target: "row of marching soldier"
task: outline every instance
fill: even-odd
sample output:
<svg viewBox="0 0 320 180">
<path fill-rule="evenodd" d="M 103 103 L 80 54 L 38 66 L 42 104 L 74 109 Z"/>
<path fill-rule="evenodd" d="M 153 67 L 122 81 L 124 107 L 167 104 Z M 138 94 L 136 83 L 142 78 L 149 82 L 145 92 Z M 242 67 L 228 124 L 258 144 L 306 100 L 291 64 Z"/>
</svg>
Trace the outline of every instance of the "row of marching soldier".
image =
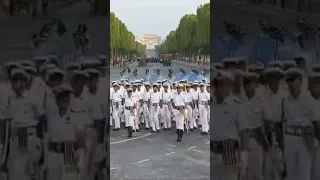
<svg viewBox="0 0 320 180">
<path fill-rule="evenodd" d="M 165 79 L 154 83 L 146 82 L 142 79 L 135 80 L 130 82 L 126 79 L 112 82 L 110 92 L 110 99 L 113 105 L 111 108 L 110 127 L 114 126 L 114 130 L 119 131 L 122 123 L 124 128 L 128 128 L 128 136 L 131 137 L 134 132 L 138 132 L 142 129 L 149 131 L 152 133 L 169 130 L 170 133 L 172 123 L 175 122 L 176 133 L 178 142 L 181 142 L 185 131 L 192 131 L 197 128 L 201 129 L 201 135 L 207 135 L 209 131 L 209 122 L 210 116 L 209 112 L 210 92 L 210 83 L 206 83 L 201 81 L 189 82 L 183 80 L 171 83 Z"/>
<path fill-rule="evenodd" d="M 222 180 L 257 180 L 315 180 L 320 179 L 318 169 L 320 162 L 319 138 L 320 133 L 319 129 L 320 111 L 319 105 L 320 89 L 320 69 L 318 65 L 307 66 L 306 60 L 300 59 L 296 61 L 291 60 L 281 61 L 273 61 L 266 65 L 259 63 L 249 64 L 242 58 L 226 58 L 220 63 L 215 63 L 213 68 L 214 76 L 212 80 L 214 95 L 213 102 L 210 106 L 214 116 L 211 122 L 211 166 L 213 171 L 211 179 Z"/>
<path fill-rule="evenodd" d="M 62 180 L 66 179 L 75 180 L 88 180 L 99 179 L 105 177 L 107 172 L 105 168 L 106 164 L 106 125 L 108 110 L 108 99 L 105 95 L 103 85 L 106 81 L 104 77 L 104 71 L 98 62 L 92 61 L 88 62 L 68 64 L 63 69 L 54 64 L 49 63 L 45 63 L 39 67 L 31 61 L 15 61 L 6 63 L 3 68 L 3 75 L 6 76 L 1 84 L 1 150 L 1 178 L 9 180 Z"/>
</svg>

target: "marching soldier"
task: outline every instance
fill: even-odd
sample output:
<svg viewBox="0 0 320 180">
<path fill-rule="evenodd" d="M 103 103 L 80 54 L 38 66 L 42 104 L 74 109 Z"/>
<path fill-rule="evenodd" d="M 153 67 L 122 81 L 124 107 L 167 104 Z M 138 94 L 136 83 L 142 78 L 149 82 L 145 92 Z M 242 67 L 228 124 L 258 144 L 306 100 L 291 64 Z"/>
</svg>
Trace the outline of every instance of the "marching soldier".
<svg viewBox="0 0 320 180">
<path fill-rule="evenodd" d="M 316 115 L 314 110 L 313 103 L 309 103 L 313 100 L 309 95 L 310 94 L 303 93 L 303 80 L 304 72 L 297 68 L 291 68 L 286 71 L 285 78 L 288 85 L 289 91 L 289 96 L 284 98 L 282 101 L 281 106 L 283 117 L 282 121 L 284 121 L 286 125 L 284 129 L 284 152 L 286 165 L 287 179 L 298 180 L 304 179 L 309 180 L 311 179 L 311 153 L 314 147 L 313 122 L 319 122 L 319 117 L 314 116 Z"/>
<path fill-rule="evenodd" d="M 204 83 L 200 83 L 200 91 L 196 100 L 197 102 L 197 107 L 199 110 L 199 118 L 201 126 L 201 134 L 203 135 L 207 135 L 209 130 L 208 118 L 208 114 L 210 101 L 210 92 L 207 92 L 205 88 L 205 84 Z"/>
<path fill-rule="evenodd" d="M 133 96 L 133 92 L 132 88 L 128 88 L 127 91 L 127 95 L 129 96 L 125 98 L 124 103 L 124 115 L 127 123 L 128 129 L 128 137 L 132 137 L 132 133 L 134 129 L 135 125 L 134 123 L 136 114 L 136 100 Z"/>
<path fill-rule="evenodd" d="M 257 94 L 257 83 L 260 77 L 255 73 L 249 72 L 244 74 L 244 79 L 243 83 L 245 94 L 243 105 L 247 108 L 248 131 L 249 135 L 248 146 L 250 150 L 248 153 L 248 171 L 246 176 L 246 180 L 255 180 L 258 178 L 263 179 L 264 171 L 263 172 L 264 165 L 263 156 L 264 158 L 264 153 L 269 147 L 268 142 L 264 133 L 263 122 L 263 98 Z"/>
<path fill-rule="evenodd" d="M 111 95 L 112 113 L 112 117 L 114 121 L 115 125 L 114 126 L 114 130 L 116 131 L 120 130 L 121 125 L 120 124 L 121 112 L 122 106 L 124 102 L 123 92 L 122 94 L 119 89 L 119 85 L 116 83 L 114 83 L 113 86 L 114 91 L 113 92 Z"/>
<path fill-rule="evenodd" d="M 161 116 L 164 127 L 164 130 L 171 130 L 171 120 L 172 106 L 173 96 L 172 92 L 169 91 L 169 83 L 164 83 L 163 86 L 164 89 L 162 95 L 162 100 L 163 106 L 161 110 Z"/>
<path fill-rule="evenodd" d="M 79 146 L 77 139 L 76 126 L 75 126 L 77 119 L 72 115 L 70 107 L 71 97 L 73 91 L 69 84 L 64 84 L 62 85 L 56 86 L 53 90 L 55 94 L 55 98 L 57 103 L 58 109 L 58 113 L 49 122 L 50 127 L 48 131 L 49 140 L 48 165 L 48 172 L 47 176 L 48 180 L 55 180 L 74 179 L 78 178 L 78 164 L 79 157 L 77 157 L 77 149 Z"/>
<path fill-rule="evenodd" d="M 265 129 L 266 135 L 270 144 L 274 148 L 269 148 L 265 155 L 266 156 L 265 167 L 265 176 L 266 180 L 270 180 L 275 178 L 274 176 L 280 177 L 281 176 L 285 176 L 285 172 L 284 169 L 280 170 L 278 169 L 281 168 L 274 165 L 273 159 L 276 153 L 280 147 L 280 152 L 281 150 L 283 154 L 283 132 L 282 113 L 281 108 L 282 110 L 282 101 L 284 94 L 280 86 L 284 75 L 284 73 L 280 68 L 276 67 L 269 67 L 264 70 L 263 75 L 264 80 L 265 78 L 266 88 L 264 96 L 265 101 L 264 106 L 265 118 L 264 116 Z M 279 157 L 279 161 L 283 161 L 283 157 Z M 281 163 L 278 163 L 280 167 L 280 165 Z"/>
<path fill-rule="evenodd" d="M 175 121 L 176 125 L 177 141 L 177 142 L 181 142 L 182 140 L 184 129 L 184 125 L 186 114 L 186 100 L 185 96 L 182 92 L 183 85 L 182 84 L 178 84 L 177 87 L 177 93 L 173 95 L 173 107 L 176 111 L 174 113 Z"/>
<path fill-rule="evenodd" d="M 245 112 L 246 112 L 244 107 L 238 99 L 231 94 L 233 77 L 231 73 L 226 71 L 219 71 L 213 81 L 214 83 L 214 99 L 212 104 L 211 104 L 214 115 L 218 118 L 211 122 L 211 138 L 210 148 L 214 158 L 211 159 L 210 163 L 213 170 L 214 177 L 210 179 L 219 180 L 237 180 L 241 177 L 245 176 L 244 172 L 247 168 L 246 163 L 247 159 L 248 145 L 247 132 L 248 124 Z"/>
<path fill-rule="evenodd" d="M 151 122 L 150 112 L 149 105 L 151 94 L 150 84 L 149 82 L 145 82 L 144 85 L 145 87 L 145 91 L 144 91 L 142 96 L 143 100 L 142 109 L 143 115 L 142 122 L 145 123 L 145 129 L 148 130 L 150 128 Z"/>
<path fill-rule="evenodd" d="M 10 143 L 10 150 L 8 158 L 8 174 L 10 179 L 14 179 L 29 180 L 36 177 L 36 171 L 34 164 L 39 162 L 42 151 L 42 139 L 44 139 L 44 135 L 47 131 L 47 118 L 44 110 L 42 106 L 31 101 L 28 96 L 27 89 L 27 84 L 29 80 L 30 76 L 24 71 L 26 70 L 16 68 L 11 71 L 10 78 L 11 85 L 14 92 L 9 98 L 8 109 L 9 115 L 12 120 L 11 124 Z"/>
<path fill-rule="evenodd" d="M 70 84 L 73 90 L 72 98 L 70 104 L 70 111 L 72 115 L 76 120 L 77 118 L 76 125 L 77 134 L 81 137 L 79 141 L 84 141 L 81 143 L 86 145 L 78 149 L 80 161 L 79 164 L 80 180 L 84 180 L 89 178 L 88 165 L 90 153 L 92 152 L 93 135 L 94 135 L 93 121 L 90 116 L 90 112 L 93 111 L 88 103 L 89 101 L 87 92 L 85 90 L 85 84 L 88 79 L 88 75 L 85 71 L 75 70 L 71 72 L 71 79 Z"/>
<path fill-rule="evenodd" d="M 320 126 L 319 122 L 315 122 L 313 123 L 314 129 L 314 135 L 317 141 L 319 141 L 315 144 L 317 145 L 314 150 L 312 160 L 313 158 L 312 171 L 312 180 L 316 180 L 320 178 L 320 174 L 318 170 L 316 169 L 319 167 L 320 163 L 320 150 L 319 146 L 320 138 Z M 319 107 L 320 91 L 320 73 L 318 72 L 311 72 L 313 73 L 309 74 L 309 89 L 311 96 L 315 99 L 315 103 L 314 107 Z"/>
<path fill-rule="evenodd" d="M 103 91 L 101 91 L 99 82 L 101 74 L 99 70 L 93 68 L 89 68 L 84 71 L 88 74 L 89 78 L 87 83 L 88 91 L 88 97 L 90 106 L 92 111 L 89 112 L 92 120 L 93 120 L 93 124 L 95 133 L 93 137 L 93 141 L 92 146 L 93 149 L 89 158 L 94 162 L 89 162 L 88 166 L 90 167 L 93 166 L 92 170 L 93 176 L 97 178 L 103 176 L 103 174 L 100 170 L 104 168 L 104 163 L 102 163 L 105 157 L 104 148 L 104 143 L 106 124 L 106 116 L 105 112 L 107 107 L 108 101 Z"/>
<path fill-rule="evenodd" d="M 193 99 L 193 95 L 191 91 L 191 86 L 188 82 L 188 84 L 186 84 L 186 89 L 185 96 L 187 113 L 186 116 L 186 129 L 189 130 L 189 128 L 192 132 L 194 124 L 193 119 L 193 113 L 195 106 Z"/>
<path fill-rule="evenodd" d="M 159 116 L 160 110 L 162 107 L 162 97 L 160 92 L 159 91 L 159 85 L 156 83 L 154 83 L 153 86 L 153 92 L 151 92 L 150 97 L 149 103 L 150 115 L 151 128 L 152 132 L 160 132 L 160 127 Z"/>
</svg>

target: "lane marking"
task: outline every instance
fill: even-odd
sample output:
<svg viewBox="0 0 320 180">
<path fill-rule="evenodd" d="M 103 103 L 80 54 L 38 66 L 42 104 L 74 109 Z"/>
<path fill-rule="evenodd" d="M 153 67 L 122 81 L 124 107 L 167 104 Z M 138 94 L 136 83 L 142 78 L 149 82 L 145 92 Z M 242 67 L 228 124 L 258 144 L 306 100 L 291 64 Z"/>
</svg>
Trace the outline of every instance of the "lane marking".
<svg viewBox="0 0 320 180">
<path fill-rule="evenodd" d="M 128 139 L 118 141 L 112 142 L 111 141 L 110 145 L 123 143 L 126 142 L 139 139 L 152 135 L 152 133 L 150 133 L 140 136 Z"/>
<path fill-rule="evenodd" d="M 146 159 L 136 162 L 130 164 L 134 165 L 139 164 L 141 163 L 150 161 L 150 159 Z"/>
<path fill-rule="evenodd" d="M 169 153 L 168 153 L 164 155 L 159 157 L 155 157 L 150 159 L 146 159 L 136 162 L 130 163 L 129 165 L 121 166 L 110 168 L 110 170 L 122 169 L 127 168 L 133 167 L 135 165 L 146 162 L 153 160 L 159 160 L 167 156 L 169 156 L 173 154 L 175 154 L 175 152 L 171 152 Z"/>
<path fill-rule="evenodd" d="M 175 152 L 171 152 L 169 153 L 168 153 L 164 156 L 168 156 L 174 154 L 175 154 Z"/>
<path fill-rule="evenodd" d="M 196 148 L 196 146 L 191 146 L 193 147 L 189 147 L 188 150 L 190 150 Z"/>
<path fill-rule="evenodd" d="M 110 170 L 114 170 L 122 168 L 120 167 L 113 167 L 115 168 L 110 168 Z"/>
<path fill-rule="evenodd" d="M 145 139 L 148 141 L 153 142 L 154 140 L 147 138 Z"/>
<path fill-rule="evenodd" d="M 203 154 L 209 154 L 211 153 L 206 153 L 206 152 L 198 150 L 194 150 L 192 151 L 197 152 Z"/>
<path fill-rule="evenodd" d="M 206 144 L 209 144 L 210 142 L 211 141 L 207 141 Z"/>
<path fill-rule="evenodd" d="M 176 147 L 176 145 L 168 144 L 166 144 L 167 146 L 172 147 Z"/>
</svg>

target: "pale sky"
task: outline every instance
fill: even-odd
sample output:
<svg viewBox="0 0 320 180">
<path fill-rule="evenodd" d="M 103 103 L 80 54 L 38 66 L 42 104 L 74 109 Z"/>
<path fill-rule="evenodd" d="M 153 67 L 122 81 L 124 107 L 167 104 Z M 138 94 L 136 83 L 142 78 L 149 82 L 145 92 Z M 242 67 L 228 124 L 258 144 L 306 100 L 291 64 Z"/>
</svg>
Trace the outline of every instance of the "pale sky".
<svg viewBox="0 0 320 180">
<path fill-rule="evenodd" d="M 114 12 L 118 18 L 122 20 L 126 25 L 131 32 L 136 36 L 140 38 L 145 34 L 158 34 L 163 38 L 168 35 L 171 30 L 175 30 L 177 27 L 181 18 L 186 14 L 196 13 L 196 10 L 198 6 L 205 3 L 210 2 L 210 0 L 110 0 L 110 6 L 111 12 Z"/>
</svg>

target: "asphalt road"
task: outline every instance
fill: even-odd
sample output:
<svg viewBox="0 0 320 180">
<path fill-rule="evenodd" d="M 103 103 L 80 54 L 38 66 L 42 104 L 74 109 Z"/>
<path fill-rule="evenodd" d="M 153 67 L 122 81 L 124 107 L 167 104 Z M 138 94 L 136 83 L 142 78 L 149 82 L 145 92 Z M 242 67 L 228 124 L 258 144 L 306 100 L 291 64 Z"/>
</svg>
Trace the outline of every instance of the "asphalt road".
<svg viewBox="0 0 320 180">
<path fill-rule="evenodd" d="M 110 172 L 111 180 L 136 180 L 146 179 L 151 180 L 155 179 L 162 180 L 174 179 L 197 180 L 210 180 L 210 165 L 209 136 L 201 136 L 198 130 L 191 132 L 185 133 L 181 143 L 176 142 L 177 137 L 173 128 L 172 131 L 159 131 L 161 133 L 151 134 L 150 131 L 144 130 L 134 133 L 132 138 L 128 138 L 126 129 L 122 129 L 119 131 L 111 131 L 110 146 Z M 132 68 L 137 68 L 140 77 L 143 77 L 146 68 L 159 67 L 166 73 L 170 67 L 164 67 L 159 64 L 150 64 L 146 67 L 136 67 L 136 63 L 128 65 Z M 171 67 L 176 73 L 181 68 L 189 70 L 191 66 L 173 62 Z M 114 80 L 119 79 L 119 72 L 124 68 L 111 68 L 111 79 Z"/>
<path fill-rule="evenodd" d="M 0 33 L 6 37 L 0 40 L 0 52 L 2 55 L 1 61 L 18 60 L 24 60 L 29 59 L 29 51 L 31 43 L 31 34 L 39 31 L 44 22 L 48 22 L 50 20 L 59 18 L 66 24 L 68 31 L 58 42 L 62 49 L 62 52 L 66 54 L 63 61 L 68 61 L 70 56 L 75 53 L 75 47 L 72 39 L 72 35 L 79 23 L 83 23 L 87 24 L 92 44 L 88 56 L 93 56 L 97 54 L 107 54 L 109 41 L 108 39 L 109 35 L 109 31 L 108 18 L 101 16 L 88 16 L 89 12 L 89 5 L 81 1 L 70 6 L 51 12 L 47 18 L 40 18 L 35 20 L 31 20 L 30 17 L 16 17 L 18 18 L 0 20 Z M 31 56 L 42 55 L 49 51 L 55 50 L 53 42 L 49 40 L 48 45 L 40 50 L 33 50 Z"/>
</svg>

